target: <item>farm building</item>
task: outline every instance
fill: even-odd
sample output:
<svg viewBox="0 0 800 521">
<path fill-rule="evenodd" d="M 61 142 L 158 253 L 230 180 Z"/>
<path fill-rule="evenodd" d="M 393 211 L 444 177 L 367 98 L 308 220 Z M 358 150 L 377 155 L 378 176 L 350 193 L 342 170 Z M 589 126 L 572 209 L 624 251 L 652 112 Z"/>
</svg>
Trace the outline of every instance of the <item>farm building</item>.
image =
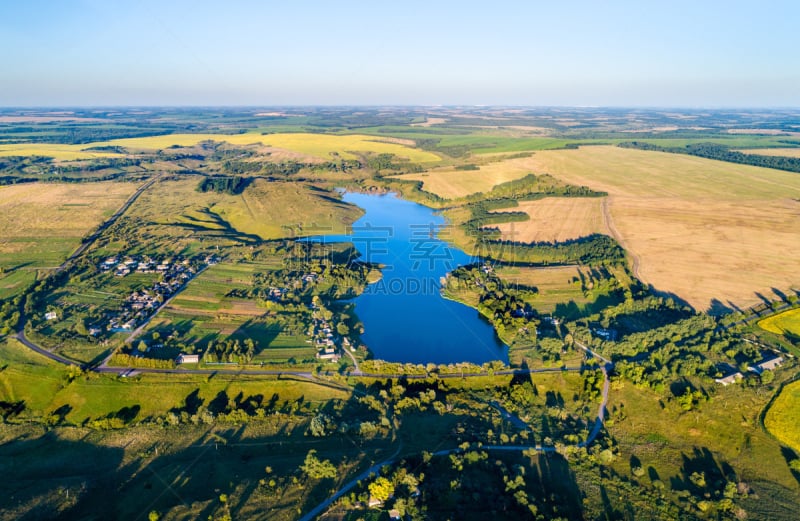
<svg viewBox="0 0 800 521">
<path fill-rule="evenodd" d="M 196 354 L 180 354 L 176 360 L 176 364 L 188 364 L 192 363 L 194 364 L 199 363 L 200 355 Z"/>
<path fill-rule="evenodd" d="M 732 373 L 720 378 L 715 378 L 715 382 L 725 386 L 736 383 L 743 378 L 743 374 L 739 371 Z"/>
<path fill-rule="evenodd" d="M 766 370 L 773 370 L 780 366 L 783 362 L 783 358 L 780 356 L 776 356 L 772 358 L 765 359 L 758 363 L 749 367 L 748 369 L 753 372 L 759 374 Z"/>
</svg>

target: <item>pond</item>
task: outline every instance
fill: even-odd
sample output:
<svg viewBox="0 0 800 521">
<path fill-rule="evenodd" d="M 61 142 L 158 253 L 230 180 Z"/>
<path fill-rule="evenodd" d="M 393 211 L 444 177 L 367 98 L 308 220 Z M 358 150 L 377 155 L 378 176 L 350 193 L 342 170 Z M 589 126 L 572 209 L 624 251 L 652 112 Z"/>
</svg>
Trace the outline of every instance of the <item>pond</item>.
<svg viewBox="0 0 800 521">
<path fill-rule="evenodd" d="M 446 220 L 429 208 L 402 199 L 393 194 L 379 195 L 347 192 L 343 196 L 344 201 L 360 206 L 367 213 L 353 224 L 351 235 L 315 237 L 314 241 L 337 242 L 351 242 L 362 254 L 361 260 L 385 265 L 382 279 L 368 286 L 365 292 L 354 300 L 355 310 L 365 329 L 362 339 L 377 359 L 395 362 L 444 364 L 460 362 L 482 363 L 497 360 L 507 362 L 507 348 L 497 337 L 491 325 L 474 308 L 443 298 L 440 289 L 443 277 L 455 267 L 479 261 L 437 237 Z"/>
</svg>

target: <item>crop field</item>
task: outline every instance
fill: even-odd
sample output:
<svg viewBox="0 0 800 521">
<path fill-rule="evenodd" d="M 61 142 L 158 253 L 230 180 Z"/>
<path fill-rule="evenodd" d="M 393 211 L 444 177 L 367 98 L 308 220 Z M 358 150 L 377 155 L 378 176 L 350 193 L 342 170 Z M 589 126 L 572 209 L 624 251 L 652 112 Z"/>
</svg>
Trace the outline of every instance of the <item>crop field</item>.
<svg viewBox="0 0 800 521">
<path fill-rule="evenodd" d="M 800 148 L 768 148 L 764 149 L 743 149 L 737 151 L 747 154 L 751 154 L 767 156 L 772 156 L 789 157 L 800 158 Z"/>
<path fill-rule="evenodd" d="M 328 193 L 300 183 L 269 182 L 258 178 L 240 195 L 196 191 L 197 180 L 168 181 L 159 183 L 142 195 L 131 213 L 146 223 L 180 226 L 189 231 L 217 232 L 221 234 L 238 232 L 268 239 L 309 235 L 343 233 L 348 225 L 361 216 L 359 208 L 332 199 Z M 162 233 L 174 233 L 171 226 Z"/>
<path fill-rule="evenodd" d="M 407 174 L 397 177 L 401 179 L 422 181 L 424 190 L 435 194 L 443 198 L 451 199 L 469 195 L 478 192 L 485 192 L 490 190 L 496 185 L 523 177 L 532 172 L 523 159 L 513 159 L 480 165 L 478 170 L 457 170 L 451 167 L 431 170 L 423 173 Z"/>
<path fill-rule="evenodd" d="M 208 339 L 227 338 L 253 338 L 263 350 L 254 358 L 254 362 L 284 362 L 292 358 L 299 360 L 314 357 L 315 351 L 311 345 L 304 341 L 309 337 L 286 334 L 276 322 L 268 317 L 268 311 L 251 300 L 226 296 L 232 289 L 245 289 L 251 286 L 253 273 L 278 267 L 269 262 L 223 263 L 212 266 L 196 278 L 155 317 L 147 328 L 147 332 L 157 331 L 161 334 L 177 330 L 182 337 L 198 344 L 203 349 Z"/>
<path fill-rule="evenodd" d="M 0 265 L 6 272 L 0 275 L 0 296 L 24 288 L 26 282 L 34 278 L 36 268 L 51 268 L 60 265 L 73 250 L 79 246 L 80 239 L 116 211 L 136 189 L 136 185 L 132 183 L 101 182 L 103 183 L 64 184 L 27 183 L 0 187 L 0 231 Z"/>
<path fill-rule="evenodd" d="M 439 157 L 432 153 L 399 144 L 396 140 L 363 135 L 331 135 L 302 133 L 262 134 L 245 133 L 232 135 L 224 134 L 175 134 L 151 137 L 120 139 L 93 144 L 93 146 L 108 145 L 120 146 L 132 149 L 164 149 L 171 146 L 193 146 L 202 141 L 209 140 L 229 143 L 235 145 L 247 145 L 258 144 L 297 152 L 325 160 L 336 158 L 355 159 L 353 152 L 389 153 L 416 162 L 428 163 L 440 161 Z"/>
<path fill-rule="evenodd" d="M 40 156 L 51 157 L 57 160 L 63 160 L 67 161 L 108 157 L 120 157 L 120 154 L 110 152 L 86 151 L 85 149 L 98 144 L 91 145 L 83 144 L 78 145 L 64 144 L 36 143 L 22 143 L 20 144 L 0 144 L 0 157 L 11 156 Z"/>
<path fill-rule="evenodd" d="M 767 318 L 758 322 L 759 326 L 767 331 L 782 335 L 788 333 L 794 335 L 800 336 L 800 308 L 795 308 Z"/>
<path fill-rule="evenodd" d="M 263 134 L 246 133 L 242 134 L 171 134 L 159 136 L 117 139 L 84 144 L 52 144 L 44 143 L 0 144 L 0 156 L 45 156 L 60 160 L 73 160 L 106 157 L 120 157 L 118 153 L 93 151 L 87 149 L 104 146 L 119 146 L 131 149 L 160 150 L 175 146 L 190 147 L 207 140 L 229 143 L 233 145 L 259 145 L 288 150 L 318 159 L 327 160 L 338 158 L 355 159 L 358 152 L 387 153 L 419 163 L 432 163 L 440 161 L 440 157 L 433 153 L 406 146 L 409 142 L 392 138 L 363 135 L 330 135 L 301 133 Z"/>
<path fill-rule="evenodd" d="M 773 435 L 782 443 L 793 449 L 796 453 L 800 454 L 800 432 L 797 427 L 800 422 L 800 382 L 794 382 L 785 386 L 781 392 L 771 405 L 764 419 L 764 423 L 769 432 Z"/>
<path fill-rule="evenodd" d="M 593 233 L 608 233 L 603 221 L 602 206 L 602 198 L 563 198 L 550 197 L 539 200 L 519 202 L 519 206 L 510 210 L 526 212 L 531 220 L 520 222 L 502 223 L 495 226 L 501 231 L 503 239 L 519 242 L 558 242 L 587 236 Z"/>
<path fill-rule="evenodd" d="M 684 155 L 606 147 L 588 147 L 577 150 L 542 151 L 527 160 L 535 173 L 547 172 L 565 181 L 609 192 L 608 213 L 610 227 L 633 256 L 638 267 L 638 276 L 657 290 L 675 294 L 699 310 L 709 310 L 713 300 L 727 308 L 746 307 L 760 301 L 758 293 L 774 299 L 772 288 L 785 290 L 800 283 L 800 258 L 792 254 L 800 245 L 800 176 L 793 173 L 710 160 Z"/>
<path fill-rule="evenodd" d="M 209 333 L 215 334 L 230 335 L 253 319 L 264 315 L 267 310 L 257 307 L 253 301 L 225 296 L 233 289 L 246 289 L 251 285 L 253 273 L 263 269 L 267 266 L 260 263 L 241 263 L 237 264 L 221 263 L 209 268 L 189 283 L 185 289 L 175 297 L 153 321 L 149 329 L 189 328 L 182 335 L 198 340 Z"/>
</svg>

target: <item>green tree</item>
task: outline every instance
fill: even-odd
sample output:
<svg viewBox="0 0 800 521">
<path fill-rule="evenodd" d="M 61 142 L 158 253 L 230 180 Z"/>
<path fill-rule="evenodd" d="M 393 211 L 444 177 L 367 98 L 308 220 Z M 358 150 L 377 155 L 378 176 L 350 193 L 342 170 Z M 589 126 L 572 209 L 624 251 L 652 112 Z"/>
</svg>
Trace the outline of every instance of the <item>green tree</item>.
<svg viewBox="0 0 800 521">
<path fill-rule="evenodd" d="M 310 478 L 315 479 L 336 478 L 337 474 L 336 467 L 328 460 L 319 460 L 316 455 L 316 450 L 312 449 L 306 455 L 303 465 L 300 466 L 300 470 Z"/>
<path fill-rule="evenodd" d="M 379 477 L 367 486 L 371 497 L 385 503 L 394 493 L 394 486 L 391 481 L 384 477 Z"/>
</svg>

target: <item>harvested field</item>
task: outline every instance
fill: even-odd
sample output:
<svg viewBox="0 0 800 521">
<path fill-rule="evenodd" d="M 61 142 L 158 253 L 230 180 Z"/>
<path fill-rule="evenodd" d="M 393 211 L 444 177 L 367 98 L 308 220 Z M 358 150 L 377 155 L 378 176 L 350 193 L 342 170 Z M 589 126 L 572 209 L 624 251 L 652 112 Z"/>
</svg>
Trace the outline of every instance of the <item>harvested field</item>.
<svg viewBox="0 0 800 521">
<path fill-rule="evenodd" d="M 587 147 L 576 150 L 541 151 L 524 161 L 537 173 L 547 172 L 565 181 L 608 192 L 610 225 L 618 232 L 621 240 L 637 262 L 639 277 L 659 290 L 675 294 L 699 310 L 709 309 L 713 301 L 730 308 L 748 306 L 759 302 L 758 294 L 772 296 L 772 288 L 785 289 L 800 284 L 800 258 L 793 254 L 800 246 L 800 177 L 793 173 L 710 160 L 684 155 L 606 147 Z"/>
<path fill-rule="evenodd" d="M 496 185 L 523 177 L 532 172 L 526 162 L 526 158 L 491 163 L 479 166 L 479 170 L 457 170 L 451 167 L 436 169 L 423 173 L 397 176 L 401 179 L 423 181 L 423 189 L 444 198 L 449 199 L 465 196 L 478 192 L 490 191 Z"/>
<path fill-rule="evenodd" d="M 552 197 L 534 201 L 520 201 L 519 207 L 508 210 L 521 211 L 527 213 L 530 217 L 530 221 L 505 223 L 497 225 L 501 232 L 503 239 L 521 242 L 558 242 L 587 236 L 593 233 L 608 233 L 603 221 L 601 198 L 556 198 Z"/>
<path fill-rule="evenodd" d="M 772 156 L 789 157 L 800 158 L 800 148 L 767 148 L 763 149 L 742 149 L 737 151 L 746 154 L 750 154 L 768 156 Z"/>
</svg>

